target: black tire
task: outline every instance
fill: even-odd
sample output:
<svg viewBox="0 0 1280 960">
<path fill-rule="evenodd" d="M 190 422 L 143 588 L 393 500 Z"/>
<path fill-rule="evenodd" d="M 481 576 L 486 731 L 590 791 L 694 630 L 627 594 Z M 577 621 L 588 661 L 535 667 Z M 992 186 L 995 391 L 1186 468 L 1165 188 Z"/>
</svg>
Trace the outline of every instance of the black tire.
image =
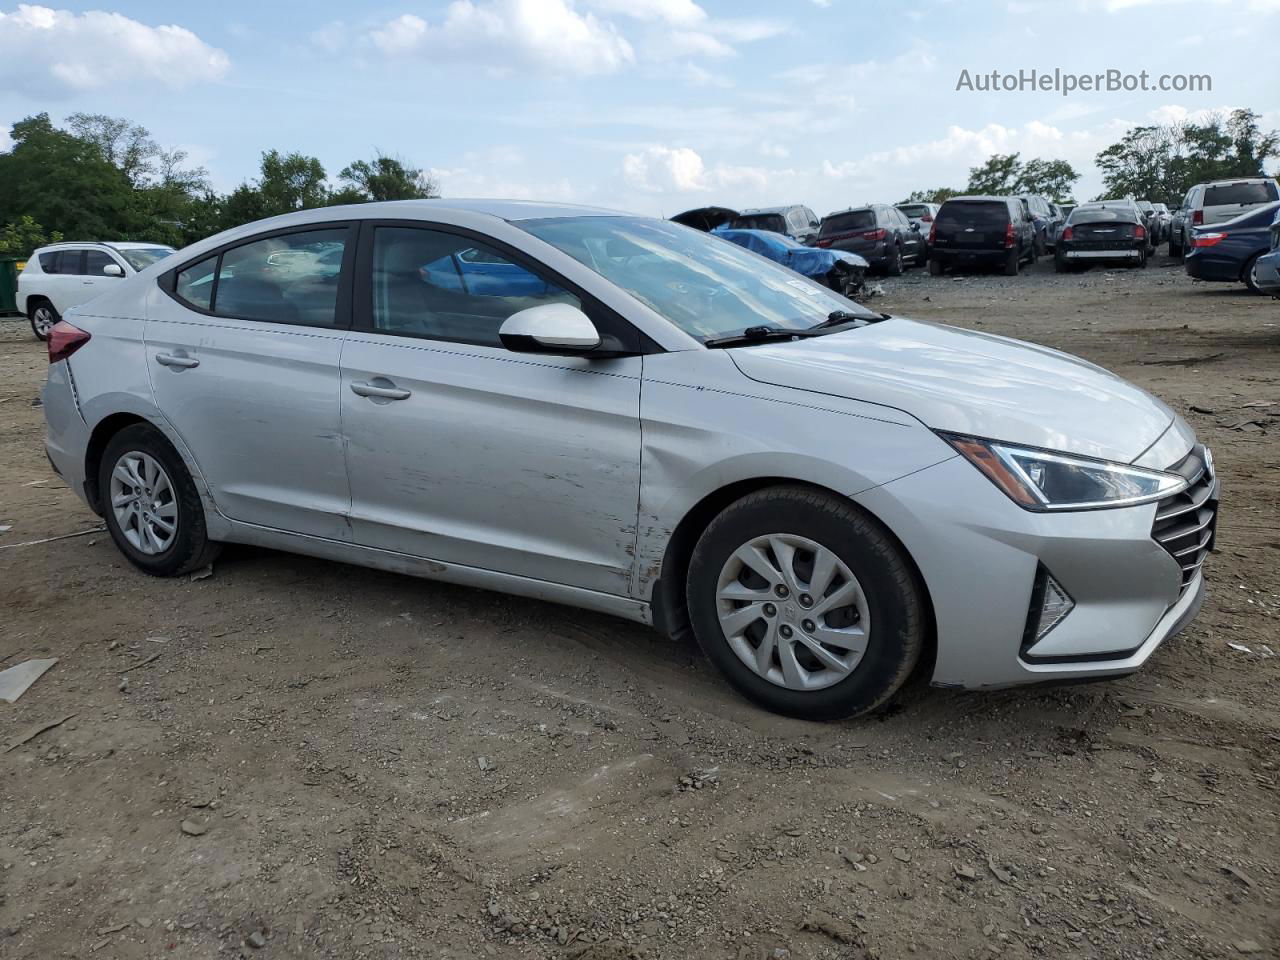
<svg viewBox="0 0 1280 960">
<path fill-rule="evenodd" d="M 929 261 L 929 248 L 924 242 L 920 242 L 920 251 L 916 259 L 915 266 L 922 267 L 926 265 Z"/>
<path fill-rule="evenodd" d="M 702 650 L 740 693 L 771 711 L 812 720 L 832 720 L 871 712 L 886 703 L 910 676 L 925 646 L 925 592 L 904 552 L 879 523 L 847 500 L 802 486 L 777 486 L 751 493 L 724 510 L 701 535 L 692 555 L 685 587 L 692 628 Z M 864 656 L 849 675 L 831 686 L 811 691 L 791 690 L 770 682 L 745 665 L 729 645 L 717 615 L 716 593 L 719 576 L 730 555 L 747 541 L 782 531 L 809 539 L 834 552 L 864 587 L 872 627 Z"/>
<path fill-rule="evenodd" d="M 1139 260 L 1138 267 L 1144 269 L 1148 266 L 1149 255 L 1144 251 L 1142 255 Z"/>
<path fill-rule="evenodd" d="M 929 274 L 932 276 L 941 276 L 944 272 L 943 264 L 938 259 L 931 257 L 928 261 Z"/>
<path fill-rule="evenodd" d="M 1250 258 L 1245 264 L 1242 273 L 1242 279 L 1250 291 L 1259 295 L 1265 295 L 1263 290 L 1258 285 L 1255 274 L 1256 266 L 1261 253 L 1259 253 Z"/>
<path fill-rule="evenodd" d="M 1060 273 L 1067 273 L 1071 271 L 1071 266 L 1065 259 L 1055 256 L 1054 260 L 1055 272 Z"/>
<path fill-rule="evenodd" d="M 135 567 L 153 576 L 179 576 L 208 566 L 220 551 L 221 545 L 208 539 L 202 502 L 194 483 L 179 454 L 159 431 L 148 424 L 134 424 L 115 434 L 107 444 L 99 467 L 98 490 L 108 531 L 119 549 Z M 110 503 L 111 475 L 120 457 L 131 452 L 145 453 L 159 462 L 169 476 L 177 509 L 177 529 L 172 543 L 161 553 L 145 554 L 129 542 L 122 531 Z"/>
<path fill-rule="evenodd" d="M 32 331 L 36 339 L 43 342 L 47 340 L 47 333 L 41 331 L 50 329 L 62 318 L 50 301 L 42 298 L 28 303 L 28 316 Z M 45 322 L 46 314 L 49 322 Z"/>
<path fill-rule="evenodd" d="M 1021 265 L 1021 252 L 1016 248 L 1008 252 L 1003 269 L 1004 275 L 1009 276 L 1017 276 Z"/>
<path fill-rule="evenodd" d="M 1034 266 L 1038 261 L 1039 254 L 1036 245 L 1033 243 L 1028 260 L 1028 265 Z"/>
<path fill-rule="evenodd" d="M 1169 257 L 1181 258 L 1183 255 L 1183 248 L 1180 243 L 1175 244 L 1172 234 L 1169 239 Z"/>
<path fill-rule="evenodd" d="M 904 270 L 904 260 L 901 245 L 895 243 L 893 257 L 886 259 L 886 274 L 890 276 L 899 276 L 903 274 Z"/>
</svg>

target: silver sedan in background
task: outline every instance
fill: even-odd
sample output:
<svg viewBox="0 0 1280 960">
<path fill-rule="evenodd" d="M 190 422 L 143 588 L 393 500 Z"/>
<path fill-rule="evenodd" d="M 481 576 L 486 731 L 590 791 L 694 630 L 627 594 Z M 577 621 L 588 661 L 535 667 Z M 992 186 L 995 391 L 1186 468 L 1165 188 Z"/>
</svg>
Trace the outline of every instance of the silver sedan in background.
<svg viewBox="0 0 1280 960">
<path fill-rule="evenodd" d="M 1202 563 L 1213 544 L 1218 489 L 1210 454 L 1166 405 L 1104 370 L 1046 347 L 873 312 L 743 248 L 671 222 L 589 208 L 497 201 L 410 201 L 310 210 L 238 228 L 196 244 L 73 311 L 51 332 L 44 404 L 52 466 L 106 523 L 117 546 L 143 572 L 174 576 L 209 564 L 222 542 L 249 543 L 577 605 L 692 635 L 737 690 L 770 709 L 825 720 L 882 706 L 919 665 L 938 686 L 977 688 L 1131 673 L 1196 614 L 1204 589 Z"/>
</svg>

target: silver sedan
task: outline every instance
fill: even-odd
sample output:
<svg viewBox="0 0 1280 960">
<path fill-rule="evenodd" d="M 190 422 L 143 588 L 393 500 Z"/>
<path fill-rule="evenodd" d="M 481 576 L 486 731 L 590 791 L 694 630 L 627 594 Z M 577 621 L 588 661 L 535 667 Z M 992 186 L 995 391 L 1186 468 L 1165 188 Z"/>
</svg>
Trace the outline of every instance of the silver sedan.
<svg viewBox="0 0 1280 960">
<path fill-rule="evenodd" d="M 587 607 L 692 636 L 736 688 L 765 707 L 803 717 L 832 718 L 875 710 L 925 664 L 937 686 L 976 688 L 1131 673 L 1196 614 L 1204 589 L 1201 565 L 1213 544 L 1218 488 L 1210 454 L 1166 405 L 1106 371 L 1056 351 L 988 335 L 871 312 L 819 285 L 722 239 L 665 221 L 582 207 L 499 201 L 414 201 L 311 210 L 242 227 L 195 244 L 70 313 L 49 335 L 50 368 L 44 401 L 52 466 L 106 523 L 121 552 L 145 573 L 174 576 L 209 564 L 223 542 L 249 543 Z"/>
</svg>

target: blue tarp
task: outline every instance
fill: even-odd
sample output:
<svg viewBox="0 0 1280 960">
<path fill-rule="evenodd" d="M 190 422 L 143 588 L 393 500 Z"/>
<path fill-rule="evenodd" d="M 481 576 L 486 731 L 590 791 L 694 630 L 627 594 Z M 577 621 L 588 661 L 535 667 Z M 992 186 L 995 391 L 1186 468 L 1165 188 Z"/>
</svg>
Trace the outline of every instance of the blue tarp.
<svg viewBox="0 0 1280 960">
<path fill-rule="evenodd" d="M 782 264 L 808 277 L 820 278 L 826 276 L 832 269 L 836 261 L 843 261 L 864 270 L 868 267 L 867 261 L 857 254 L 805 246 L 782 234 L 760 230 L 719 228 L 711 232 L 716 235 L 735 243 L 769 259 Z"/>
</svg>

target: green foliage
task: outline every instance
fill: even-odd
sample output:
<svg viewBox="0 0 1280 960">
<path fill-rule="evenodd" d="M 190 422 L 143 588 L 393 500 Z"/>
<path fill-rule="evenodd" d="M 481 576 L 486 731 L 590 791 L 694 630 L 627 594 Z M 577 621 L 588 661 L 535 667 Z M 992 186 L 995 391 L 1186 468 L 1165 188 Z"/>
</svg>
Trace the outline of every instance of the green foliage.
<svg viewBox="0 0 1280 960">
<path fill-rule="evenodd" d="M 385 155 L 379 152 L 372 161 L 359 160 L 345 167 L 339 174 L 339 180 L 348 186 L 334 194 L 334 202 L 388 201 L 439 197 L 438 184 L 424 171 L 408 167 L 402 159 Z"/>
<path fill-rule="evenodd" d="M 28 215 L 23 215 L 15 222 L 6 223 L 0 229 L 0 255 L 13 255 L 26 257 L 39 247 L 62 240 L 62 234 L 56 231 L 46 234 L 40 224 Z"/>
<path fill-rule="evenodd" d="M 1229 178 L 1263 176 L 1266 160 L 1280 156 L 1280 133 L 1274 131 L 1263 132 L 1258 123 L 1259 115 L 1249 109 L 1238 109 L 1228 115 L 1210 114 L 1203 123 L 1180 122 L 1166 125 L 1150 125 L 1130 129 L 1121 140 L 1100 152 L 1095 158 L 1104 178 L 1104 197 L 1129 196 L 1177 205 L 1190 187 L 1197 183 Z"/>
<path fill-rule="evenodd" d="M 961 195 L 963 191 L 947 187 L 942 187 L 929 190 L 915 190 L 906 199 L 899 201 L 899 205 L 914 203 L 941 203 L 952 197 Z"/>
<path fill-rule="evenodd" d="M 332 204 L 438 196 L 438 186 L 428 174 L 399 158 L 377 153 L 372 160 L 355 161 L 340 172 L 341 187 L 331 190 L 321 160 L 295 152 L 272 150 L 262 153 L 259 177 L 222 196 L 213 191 L 205 168 L 188 166 L 188 156 L 183 150 L 162 148 L 143 126 L 102 114 L 73 113 L 59 129 L 44 112 L 12 125 L 12 150 L 0 154 L 0 224 L 7 224 L 0 239 L 19 248 L 51 241 L 44 231 L 77 239 L 142 240 L 184 246 L 218 231 L 267 217 Z"/>
<path fill-rule="evenodd" d="M 1068 194 L 1080 176 L 1066 161 L 1035 158 L 1022 163 L 1019 153 L 1005 155 L 993 154 L 984 164 L 970 169 L 967 193 L 999 196 L 1034 194 L 1056 199 Z"/>
</svg>

